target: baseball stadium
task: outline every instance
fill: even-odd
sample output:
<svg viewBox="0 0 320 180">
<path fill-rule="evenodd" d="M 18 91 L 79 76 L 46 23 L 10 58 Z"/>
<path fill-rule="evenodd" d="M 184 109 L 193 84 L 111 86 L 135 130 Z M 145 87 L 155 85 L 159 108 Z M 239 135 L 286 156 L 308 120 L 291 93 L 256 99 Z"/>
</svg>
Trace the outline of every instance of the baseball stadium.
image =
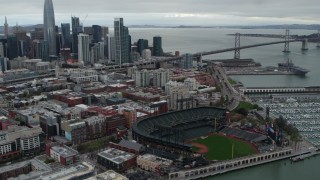
<svg viewBox="0 0 320 180">
<path fill-rule="evenodd" d="M 208 160 L 218 160 L 229 159 L 257 153 L 257 150 L 252 143 L 263 140 L 267 137 L 256 134 L 236 129 L 230 128 L 226 126 L 226 113 L 228 112 L 224 109 L 213 107 L 200 107 L 191 109 L 177 111 L 146 118 L 134 124 L 132 130 L 132 135 L 135 140 L 144 145 L 165 151 L 174 152 L 182 155 L 189 156 L 195 153 L 203 154 Z"/>
</svg>

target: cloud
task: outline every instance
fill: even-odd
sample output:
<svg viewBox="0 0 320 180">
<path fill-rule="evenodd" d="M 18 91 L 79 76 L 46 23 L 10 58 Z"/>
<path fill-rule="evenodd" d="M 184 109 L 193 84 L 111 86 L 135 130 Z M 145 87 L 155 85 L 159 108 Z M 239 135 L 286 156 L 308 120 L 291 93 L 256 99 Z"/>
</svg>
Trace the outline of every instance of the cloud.
<svg viewBox="0 0 320 180">
<path fill-rule="evenodd" d="M 149 0 L 89 0 L 53 0 L 57 24 L 64 22 L 70 22 L 70 18 L 71 14 L 78 16 L 82 19 L 88 14 L 88 17 L 83 24 L 94 24 L 113 25 L 113 17 L 125 17 L 125 24 L 147 24 L 178 25 L 182 24 L 191 25 L 221 25 L 260 24 L 315 23 L 320 22 L 320 15 L 317 0 L 309 0 L 305 1 L 297 0 L 211 0 L 163 0 L 159 1 Z M 6 16 L 11 24 L 17 22 L 20 24 L 38 24 L 42 23 L 43 9 L 44 0 L 30 0 L 26 1 L 16 0 L 10 0 L 9 2 L 1 4 L 0 21 Z"/>
</svg>

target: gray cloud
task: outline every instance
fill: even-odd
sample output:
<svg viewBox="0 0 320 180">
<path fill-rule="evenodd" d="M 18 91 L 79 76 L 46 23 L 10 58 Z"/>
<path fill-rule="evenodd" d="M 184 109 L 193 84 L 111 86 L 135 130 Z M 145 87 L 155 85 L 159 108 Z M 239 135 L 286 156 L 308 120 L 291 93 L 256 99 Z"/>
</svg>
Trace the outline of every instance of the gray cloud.
<svg viewBox="0 0 320 180">
<path fill-rule="evenodd" d="M 162 0 L 160 1 L 150 0 L 59 0 L 53 0 L 56 16 L 57 24 L 63 22 L 69 22 L 71 14 L 78 16 L 83 19 L 88 13 L 88 17 L 83 24 L 95 24 L 112 25 L 114 17 L 125 17 L 125 24 L 144 24 L 177 25 L 181 24 L 192 25 L 223 25 L 256 24 L 312 23 L 316 23 L 320 22 L 320 18 L 318 0 L 308 0 L 304 1 L 298 0 L 207 0 Z M 1 3 L 0 22 L 6 15 L 11 24 L 19 23 L 20 24 L 27 24 L 42 23 L 43 4 L 44 0 L 30 0 L 26 1 L 16 0 L 11 0 L 6 3 Z"/>
</svg>

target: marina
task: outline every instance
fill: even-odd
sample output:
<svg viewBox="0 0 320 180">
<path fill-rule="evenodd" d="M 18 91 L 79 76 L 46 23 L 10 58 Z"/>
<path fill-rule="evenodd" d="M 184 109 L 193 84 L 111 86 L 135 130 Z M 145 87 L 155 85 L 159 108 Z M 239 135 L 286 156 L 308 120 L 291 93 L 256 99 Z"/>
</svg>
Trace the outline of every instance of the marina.
<svg viewBox="0 0 320 180">
<path fill-rule="evenodd" d="M 265 108 L 270 107 L 270 117 L 277 118 L 281 116 L 291 124 L 295 126 L 299 131 L 302 137 L 309 141 L 311 143 L 316 146 L 320 145 L 320 100 L 313 100 L 313 102 L 300 100 L 300 101 L 295 100 L 293 94 L 291 97 L 287 96 L 287 100 L 280 102 L 276 100 L 272 100 L 262 99 L 256 102 L 261 106 Z M 320 95 L 314 94 L 315 97 Z"/>
</svg>

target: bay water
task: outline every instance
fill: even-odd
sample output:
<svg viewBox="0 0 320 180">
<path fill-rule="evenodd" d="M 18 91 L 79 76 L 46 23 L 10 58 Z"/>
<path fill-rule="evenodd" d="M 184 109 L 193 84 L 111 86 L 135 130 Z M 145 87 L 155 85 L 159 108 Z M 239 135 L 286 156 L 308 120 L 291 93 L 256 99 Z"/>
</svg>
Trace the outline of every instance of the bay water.
<svg viewBox="0 0 320 180">
<path fill-rule="evenodd" d="M 277 63 L 283 62 L 289 58 L 292 60 L 295 65 L 308 69 L 310 72 L 304 77 L 292 75 L 266 75 L 252 76 L 248 75 L 234 76 L 232 78 L 242 82 L 247 87 L 283 87 L 320 86 L 320 48 L 317 48 L 315 43 L 309 43 L 309 50 L 305 52 L 301 51 L 301 42 L 290 43 L 291 53 L 287 54 L 282 52 L 284 48 L 284 44 L 280 44 L 253 48 L 249 49 L 241 50 L 241 58 L 251 58 L 261 63 L 263 67 L 270 66 L 277 66 Z M 284 34 L 285 29 L 233 29 L 211 28 L 143 28 L 139 29 L 131 28 L 130 33 L 134 42 L 140 38 L 149 39 L 149 45 L 152 45 L 152 37 L 157 35 L 162 37 L 163 50 L 166 52 L 180 51 L 181 54 L 186 53 L 192 53 L 215 50 L 234 47 L 234 36 L 228 36 L 228 34 L 241 33 L 256 34 Z M 319 168 L 320 162 L 320 157 L 318 156 L 296 163 L 292 163 L 288 160 L 284 160 L 270 163 L 254 167 L 231 172 L 216 176 L 205 178 L 207 180 L 286 180 L 320 180 L 320 172 Z M 241 45 L 248 45 L 282 40 L 281 39 L 248 37 L 241 37 Z M 230 59 L 234 57 L 234 52 L 229 52 L 203 57 L 205 59 Z M 315 30 L 291 30 L 289 34 L 308 35 L 318 32 Z"/>
</svg>

